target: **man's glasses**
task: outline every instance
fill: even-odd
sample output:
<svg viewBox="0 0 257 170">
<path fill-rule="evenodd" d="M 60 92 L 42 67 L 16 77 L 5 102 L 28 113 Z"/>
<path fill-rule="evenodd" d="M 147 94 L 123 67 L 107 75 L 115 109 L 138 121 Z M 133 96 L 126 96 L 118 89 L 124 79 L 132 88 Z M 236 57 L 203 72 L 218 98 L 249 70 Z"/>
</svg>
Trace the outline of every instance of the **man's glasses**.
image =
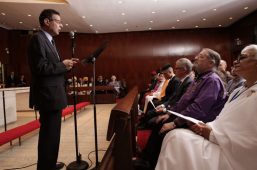
<svg viewBox="0 0 257 170">
<path fill-rule="evenodd" d="M 62 24 L 61 20 L 53 19 L 49 19 L 49 21 L 54 21 L 59 24 Z"/>
<path fill-rule="evenodd" d="M 240 61 L 246 58 L 246 56 L 241 54 L 240 53 L 237 59 L 237 62 L 240 63 Z"/>
</svg>

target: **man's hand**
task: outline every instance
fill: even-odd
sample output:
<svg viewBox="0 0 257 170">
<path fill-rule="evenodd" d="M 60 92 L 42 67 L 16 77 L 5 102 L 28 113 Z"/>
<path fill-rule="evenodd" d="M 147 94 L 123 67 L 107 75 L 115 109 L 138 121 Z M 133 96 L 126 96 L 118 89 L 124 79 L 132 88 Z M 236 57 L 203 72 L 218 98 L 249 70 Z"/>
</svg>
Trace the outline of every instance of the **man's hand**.
<svg viewBox="0 0 257 170">
<path fill-rule="evenodd" d="M 162 108 L 162 106 L 160 105 L 155 108 L 156 111 Z"/>
<path fill-rule="evenodd" d="M 71 60 L 65 59 L 67 60 L 64 60 L 62 61 L 66 67 L 67 70 L 70 70 L 73 66 L 73 61 Z"/>
<path fill-rule="evenodd" d="M 210 132 L 211 134 L 212 129 L 211 127 L 205 124 L 200 122 L 199 124 L 195 124 L 191 122 L 188 121 L 187 123 L 190 129 L 197 134 L 200 135 L 209 140 Z"/>
<path fill-rule="evenodd" d="M 72 58 L 71 60 L 73 61 L 73 65 L 76 65 L 79 61 L 79 59 L 77 58 Z"/>
<path fill-rule="evenodd" d="M 165 122 L 169 117 L 170 116 L 166 114 L 166 115 L 161 116 L 156 120 L 156 124 L 158 124 L 160 121 Z"/>
<path fill-rule="evenodd" d="M 156 114 L 162 114 L 163 112 L 163 108 L 162 107 L 154 112 L 158 113 Z"/>
<path fill-rule="evenodd" d="M 164 124 L 159 132 L 159 134 L 160 134 L 167 131 L 172 130 L 176 127 L 175 126 L 174 122 L 172 122 Z"/>
</svg>

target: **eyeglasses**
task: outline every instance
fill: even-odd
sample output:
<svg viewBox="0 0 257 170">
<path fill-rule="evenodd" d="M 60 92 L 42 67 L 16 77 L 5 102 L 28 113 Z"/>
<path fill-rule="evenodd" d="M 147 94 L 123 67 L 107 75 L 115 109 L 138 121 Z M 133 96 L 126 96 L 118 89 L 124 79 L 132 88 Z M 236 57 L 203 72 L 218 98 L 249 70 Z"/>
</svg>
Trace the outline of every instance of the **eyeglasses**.
<svg viewBox="0 0 257 170">
<path fill-rule="evenodd" d="M 240 61 L 248 57 L 244 56 L 246 55 L 240 54 L 239 55 L 237 59 L 237 62 L 240 63 Z"/>
<path fill-rule="evenodd" d="M 62 24 L 61 20 L 53 19 L 49 19 L 49 21 L 54 21 L 59 24 Z"/>
<path fill-rule="evenodd" d="M 174 68 L 174 70 L 182 69 L 184 68 Z"/>
</svg>

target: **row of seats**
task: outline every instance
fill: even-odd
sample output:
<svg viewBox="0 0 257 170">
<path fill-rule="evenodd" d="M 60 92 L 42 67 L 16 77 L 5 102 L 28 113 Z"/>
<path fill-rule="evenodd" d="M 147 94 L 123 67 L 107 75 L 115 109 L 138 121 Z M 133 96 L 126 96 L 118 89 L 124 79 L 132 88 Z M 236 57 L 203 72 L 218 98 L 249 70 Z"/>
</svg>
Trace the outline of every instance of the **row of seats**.
<svg viewBox="0 0 257 170">
<path fill-rule="evenodd" d="M 0 146 L 6 143 L 11 142 L 15 139 L 18 138 L 19 138 L 19 143 L 21 146 L 21 139 L 20 137 L 26 134 L 39 128 L 40 128 L 40 124 L 39 120 L 35 120 L 33 121 L 28 123 L 24 125 L 22 125 L 18 127 L 14 128 L 4 132 L 0 133 Z M 72 114 L 74 110 L 74 106 L 72 106 L 67 108 L 62 111 L 62 118 L 63 116 L 65 121 L 65 116 L 69 114 Z M 89 102 L 83 102 L 76 105 L 76 110 L 78 110 L 90 104 Z M 12 143 L 11 144 L 12 146 Z"/>
</svg>

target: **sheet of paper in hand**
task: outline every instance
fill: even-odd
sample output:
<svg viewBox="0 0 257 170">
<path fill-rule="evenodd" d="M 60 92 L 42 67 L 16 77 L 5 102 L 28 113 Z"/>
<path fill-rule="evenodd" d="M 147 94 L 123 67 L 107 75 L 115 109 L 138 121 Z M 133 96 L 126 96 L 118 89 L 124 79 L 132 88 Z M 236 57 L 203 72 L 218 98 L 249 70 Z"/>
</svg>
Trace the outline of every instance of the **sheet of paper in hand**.
<svg viewBox="0 0 257 170">
<path fill-rule="evenodd" d="M 183 115 L 169 110 L 167 110 L 168 112 L 175 115 L 184 119 L 192 122 L 196 124 L 200 123 L 198 122 L 204 123 L 201 121 L 196 119 L 186 116 Z"/>
</svg>

